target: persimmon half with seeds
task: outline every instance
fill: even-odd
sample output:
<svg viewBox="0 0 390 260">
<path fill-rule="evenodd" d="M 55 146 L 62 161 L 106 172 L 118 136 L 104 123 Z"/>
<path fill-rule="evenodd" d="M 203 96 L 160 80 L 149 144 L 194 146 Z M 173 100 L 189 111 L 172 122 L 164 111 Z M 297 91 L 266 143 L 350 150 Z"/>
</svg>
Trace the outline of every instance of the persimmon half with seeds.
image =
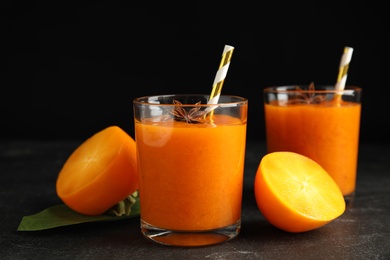
<svg viewBox="0 0 390 260">
<path fill-rule="evenodd" d="M 134 139 L 118 126 L 110 126 L 95 134 L 81 144 L 70 156 L 66 161 L 59 173 L 56 183 L 56 192 L 60 199 L 70 208 L 79 213 L 87 215 L 98 215 L 102 214 L 134 192 L 138 189 L 138 174 L 136 156 L 136 145 Z"/>
</svg>

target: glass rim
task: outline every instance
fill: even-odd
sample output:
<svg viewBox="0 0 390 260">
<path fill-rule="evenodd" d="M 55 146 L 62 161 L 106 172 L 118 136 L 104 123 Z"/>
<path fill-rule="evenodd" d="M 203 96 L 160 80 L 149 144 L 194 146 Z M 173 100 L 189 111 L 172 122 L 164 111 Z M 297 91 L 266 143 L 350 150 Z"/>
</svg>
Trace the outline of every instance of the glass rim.
<svg viewBox="0 0 390 260">
<path fill-rule="evenodd" d="M 306 93 L 308 92 L 312 93 L 335 94 L 350 94 L 356 92 L 361 92 L 363 88 L 356 86 L 352 85 L 348 85 L 342 90 L 336 90 L 333 85 L 325 84 L 321 84 L 315 85 L 315 89 L 308 89 L 309 85 L 307 84 L 297 84 L 293 85 L 285 85 L 273 86 L 265 87 L 264 89 L 264 93 L 295 93 L 298 91 L 302 93 Z"/>
<path fill-rule="evenodd" d="M 191 107 L 195 106 L 206 107 L 214 106 L 223 107 L 236 106 L 240 104 L 243 105 L 249 103 L 247 98 L 235 95 L 224 94 L 220 95 L 219 102 L 215 104 L 202 103 L 198 104 L 194 103 L 179 104 L 175 103 L 170 104 L 162 103 L 157 102 L 158 98 L 168 98 L 181 97 L 179 98 L 186 97 L 201 97 L 209 99 L 211 94 L 162 94 L 160 95 L 151 95 L 141 96 L 133 99 L 133 104 L 143 105 L 158 106 L 174 106 Z M 228 98 L 235 99 L 235 101 L 229 101 L 221 102 L 221 98 Z M 154 99 L 156 102 L 153 102 Z"/>
</svg>

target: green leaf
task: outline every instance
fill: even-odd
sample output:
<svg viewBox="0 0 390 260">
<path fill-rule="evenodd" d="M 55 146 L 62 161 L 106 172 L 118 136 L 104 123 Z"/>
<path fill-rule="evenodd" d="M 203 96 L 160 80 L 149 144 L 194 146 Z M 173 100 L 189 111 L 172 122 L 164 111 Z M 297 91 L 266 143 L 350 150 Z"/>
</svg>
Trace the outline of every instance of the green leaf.
<svg viewBox="0 0 390 260">
<path fill-rule="evenodd" d="M 49 229 L 58 227 L 62 226 L 66 226 L 90 222 L 112 221 L 121 220 L 134 217 L 139 216 L 140 210 L 139 198 L 137 197 L 134 204 L 131 207 L 131 211 L 126 215 L 104 214 L 96 216 L 89 216 L 78 213 L 74 211 L 64 204 L 58 205 L 53 206 L 33 215 L 23 217 L 17 231 L 37 231 Z"/>
</svg>

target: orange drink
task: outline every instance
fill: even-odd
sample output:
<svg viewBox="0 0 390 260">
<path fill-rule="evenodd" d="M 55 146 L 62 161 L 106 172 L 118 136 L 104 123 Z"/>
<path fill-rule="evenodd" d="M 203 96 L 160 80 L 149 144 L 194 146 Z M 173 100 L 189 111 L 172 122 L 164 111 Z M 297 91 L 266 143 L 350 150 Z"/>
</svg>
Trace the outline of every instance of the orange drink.
<svg viewBox="0 0 390 260">
<path fill-rule="evenodd" d="M 347 204 L 351 203 L 354 197 L 356 181 L 358 154 L 361 107 L 361 89 L 354 87 L 347 88 L 343 91 L 336 93 L 333 87 L 318 86 L 314 88 L 291 86 L 265 88 L 265 114 L 267 153 L 278 151 L 288 151 L 305 155 L 320 164 L 337 183 L 346 200 Z"/>
<path fill-rule="evenodd" d="M 134 100 L 135 126 L 135 136 L 137 147 L 137 156 L 139 171 L 139 186 L 141 209 L 141 230 L 146 237 L 163 244 L 185 246 L 198 246 L 219 243 L 235 237 L 239 232 L 241 225 L 241 210 L 246 137 L 247 99 L 231 96 L 221 96 L 218 105 L 207 105 L 208 95 L 168 95 L 166 96 L 144 97 Z"/>
</svg>

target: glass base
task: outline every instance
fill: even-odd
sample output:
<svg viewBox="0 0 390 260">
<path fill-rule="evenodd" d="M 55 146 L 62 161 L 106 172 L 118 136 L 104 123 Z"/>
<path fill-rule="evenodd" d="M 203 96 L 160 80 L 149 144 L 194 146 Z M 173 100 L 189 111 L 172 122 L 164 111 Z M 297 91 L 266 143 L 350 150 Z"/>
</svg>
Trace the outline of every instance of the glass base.
<svg viewBox="0 0 390 260">
<path fill-rule="evenodd" d="M 160 244 L 172 246 L 189 247 L 195 247 L 212 245 L 221 243 L 230 240 L 234 238 L 239 234 L 241 227 L 241 220 L 230 226 L 225 227 L 217 229 L 204 231 L 182 231 L 168 230 L 155 227 L 149 224 L 141 219 L 141 231 L 144 236 L 149 239 Z"/>
<path fill-rule="evenodd" d="M 352 193 L 351 193 L 347 195 L 344 196 L 344 199 L 346 203 L 346 209 L 348 209 L 352 207 L 353 207 L 353 205 L 355 197 L 355 192 L 354 192 Z"/>
</svg>

